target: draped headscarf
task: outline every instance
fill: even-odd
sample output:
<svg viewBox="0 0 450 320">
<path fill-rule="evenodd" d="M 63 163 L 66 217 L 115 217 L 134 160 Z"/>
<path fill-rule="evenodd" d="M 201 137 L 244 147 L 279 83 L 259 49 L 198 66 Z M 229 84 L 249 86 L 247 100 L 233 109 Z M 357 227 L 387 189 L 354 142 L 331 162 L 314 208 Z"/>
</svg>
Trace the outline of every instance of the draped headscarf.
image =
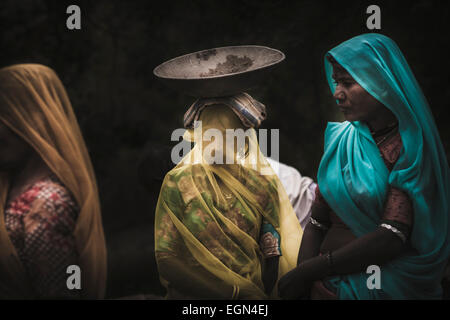
<svg viewBox="0 0 450 320">
<path fill-rule="evenodd" d="M 412 72 L 398 46 L 388 37 L 378 34 L 364 34 L 346 41 L 328 52 L 365 90 L 396 115 L 403 146 L 399 158 L 391 172 L 385 166 L 367 125 L 361 122 L 329 123 L 325 133 L 325 148 L 318 172 L 318 181 L 321 192 L 330 206 L 358 238 L 375 230 L 380 222 L 388 185 L 401 189 L 412 199 L 414 214 L 414 222 L 410 239 L 410 244 L 414 250 L 404 254 L 381 267 L 381 290 L 368 290 L 366 282 L 369 275 L 364 273 L 335 277 L 330 281 L 337 287 L 339 297 L 343 299 L 367 299 L 380 298 L 403 299 L 426 299 L 441 298 L 442 292 L 440 283 L 449 254 L 449 204 L 450 200 L 449 171 L 447 160 L 435 123 L 427 102 Z M 332 65 L 325 59 L 326 74 L 332 93 L 336 89 L 332 79 Z"/>
<path fill-rule="evenodd" d="M 0 121 L 28 143 L 73 195 L 80 209 L 74 232 L 75 239 L 80 261 L 82 295 L 87 299 L 103 298 L 106 284 L 106 252 L 97 187 L 93 168 L 73 110 L 64 86 L 54 71 L 46 66 L 35 64 L 19 64 L 0 69 Z M 10 240 L 5 226 L 4 211 L 10 180 L 5 176 L 1 176 L 0 182 L 0 287 L 2 296 L 26 297 L 30 291 L 25 270 Z"/>
<path fill-rule="evenodd" d="M 262 262 L 258 239 L 263 218 L 274 227 L 281 237 L 281 256 L 279 260 L 278 279 L 287 272 L 296 266 L 302 231 L 284 188 L 260 150 L 254 128 L 247 129 L 247 141 L 240 147 L 229 145 L 225 138 L 227 129 L 245 130 L 240 120 L 228 105 L 223 104 L 207 106 L 198 117 L 202 122 L 201 131 L 188 130 L 185 135 L 185 139 L 192 140 L 195 135 L 195 146 L 165 178 L 161 190 L 156 211 L 155 224 L 155 248 L 161 281 L 168 291 L 177 287 L 177 283 L 171 283 L 170 275 L 165 279 L 161 264 L 168 257 L 172 258 L 172 276 L 178 272 L 186 274 L 189 279 L 194 279 L 210 292 L 219 292 L 216 296 L 208 295 L 210 299 L 222 297 L 224 292 L 227 299 L 258 299 L 267 298 L 262 281 L 261 272 Z M 232 209 L 227 201 L 227 194 L 233 194 L 238 200 Z M 216 160 L 222 158 L 224 163 L 227 157 L 234 160 L 234 164 L 214 164 L 212 158 Z M 208 135 L 208 129 L 214 129 L 223 139 L 216 135 L 215 139 Z M 175 237 L 183 245 L 173 247 Z M 232 215 L 242 213 L 243 220 Z M 193 289 L 200 296 L 207 296 Z"/>
<path fill-rule="evenodd" d="M 186 112 L 184 116 L 184 127 L 186 128 L 193 129 L 194 122 L 198 120 L 203 109 L 210 105 L 217 104 L 225 104 L 231 109 L 246 127 L 258 128 L 265 119 L 266 117 L 266 110 L 265 105 L 261 103 L 246 93 L 242 92 L 233 96 L 197 99 Z"/>
</svg>

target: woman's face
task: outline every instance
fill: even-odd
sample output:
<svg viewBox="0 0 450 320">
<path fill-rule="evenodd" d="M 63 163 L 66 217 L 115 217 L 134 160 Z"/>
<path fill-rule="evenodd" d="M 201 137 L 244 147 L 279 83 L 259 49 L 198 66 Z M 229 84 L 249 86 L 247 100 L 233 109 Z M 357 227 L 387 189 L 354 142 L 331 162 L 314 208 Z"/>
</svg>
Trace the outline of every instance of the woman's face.
<svg viewBox="0 0 450 320">
<path fill-rule="evenodd" d="M 31 147 L 21 138 L 11 130 L 7 126 L 0 122 L 0 171 L 4 172 L 7 171 L 11 171 L 21 167 L 27 160 L 31 155 Z"/>
<path fill-rule="evenodd" d="M 383 115 L 390 111 L 381 103 L 377 100 L 356 82 L 348 72 L 337 64 L 333 64 L 333 72 L 332 77 L 337 85 L 333 96 L 338 102 L 338 106 L 345 117 L 346 121 L 361 121 L 369 123 L 383 114 Z"/>
</svg>

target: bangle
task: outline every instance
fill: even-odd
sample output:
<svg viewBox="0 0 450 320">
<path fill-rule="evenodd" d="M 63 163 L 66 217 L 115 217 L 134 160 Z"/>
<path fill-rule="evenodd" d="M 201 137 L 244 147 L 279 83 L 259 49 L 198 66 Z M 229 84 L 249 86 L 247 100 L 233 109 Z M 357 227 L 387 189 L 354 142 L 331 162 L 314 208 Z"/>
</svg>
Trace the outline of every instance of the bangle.
<svg viewBox="0 0 450 320">
<path fill-rule="evenodd" d="M 406 236 L 399 230 L 393 226 L 389 224 L 383 223 L 379 226 L 385 228 L 391 231 L 395 234 L 401 239 L 403 243 L 406 243 Z"/>
<path fill-rule="evenodd" d="M 310 223 L 321 230 L 326 231 L 329 229 L 328 227 L 323 224 L 319 222 L 315 219 L 311 217 L 310 218 Z"/>
<path fill-rule="evenodd" d="M 328 276 L 334 274 L 334 263 L 332 253 L 331 251 L 328 251 L 325 255 L 327 261 L 328 269 Z"/>
</svg>

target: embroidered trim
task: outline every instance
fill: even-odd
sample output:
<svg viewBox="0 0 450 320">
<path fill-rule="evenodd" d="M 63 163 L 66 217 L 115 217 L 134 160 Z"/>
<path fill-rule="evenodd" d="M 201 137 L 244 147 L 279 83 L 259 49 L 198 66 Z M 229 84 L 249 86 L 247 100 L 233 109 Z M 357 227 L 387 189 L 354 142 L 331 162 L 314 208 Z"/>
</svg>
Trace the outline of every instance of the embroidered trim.
<svg viewBox="0 0 450 320">
<path fill-rule="evenodd" d="M 267 258 L 278 256 L 281 256 L 281 253 L 279 240 L 275 235 L 270 232 L 267 232 L 262 235 L 260 242 L 260 246 L 264 257 Z"/>
</svg>

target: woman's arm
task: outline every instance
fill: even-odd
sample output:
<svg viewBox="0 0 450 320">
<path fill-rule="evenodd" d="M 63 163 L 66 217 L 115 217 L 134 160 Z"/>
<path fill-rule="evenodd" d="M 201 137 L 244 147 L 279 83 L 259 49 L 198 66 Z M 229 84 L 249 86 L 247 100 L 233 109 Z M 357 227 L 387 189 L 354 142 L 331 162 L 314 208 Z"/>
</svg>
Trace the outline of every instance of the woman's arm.
<svg viewBox="0 0 450 320">
<path fill-rule="evenodd" d="M 365 272 L 368 265 L 381 265 L 389 261 L 402 253 L 404 246 L 403 242 L 396 234 L 389 230 L 381 227 L 375 231 L 356 239 L 343 247 L 331 253 L 331 258 L 327 255 L 317 256 L 303 262 L 296 268 L 289 272 L 279 284 L 279 295 L 284 299 L 296 299 L 304 297 L 309 293 L 309 289 L 311 285 L 315 280 L 319 280 L 329 276 L 340 274 L 349 274 L 361 272 Z"/>
<path fill-rule="evenodd" d="M 260 237 L 259 245 L 264 259 L 262 263 L 262 279 L 264 286 L 266 294 L 270 295 L 277 280 L 278 280 L 279 262 L 279 258 L 282 254 L 281 249 L 281 242 L 282 240 L 279 233 L 275 229 L 272 224 L 271 224 L 263 218 L 263 221 L 261 226 Z"/>
<path fill-rule="evenodd" d="M 299 251 L 297 265 L 319 255 L 321 245 L 325 236 L 326 232 L 325 230 L 321 229 L 309 222 L 306 226 L 303 235 L 301 245 Z M 312 216 L 314 219 L 314 210 Z"/>
<path fill-rule="evenodd" d="M 330 225 L 330 209 L 321 195 L 317 186 L 316 191 L 316 196 L 312 206 L 311 220 L 308 223 L 305 228 L 298 256 L 297 266 L 298 265 L 307 260 L 319 255 L 321 245 Z"/>
<path fill-rule="evenodd" d="M 298 256 L 297 265 L 301 265 L 306 262 L 316 257 L 320 258 L 319 253 L 324 238 L 330 225 L 330 209 L 321 195 L 317 186 L 316 191 L 316 196 L 312 206 L 312 212 L 310 221 L 306 226 L 304 231 Z M 305 298 L 309 292 L 312 281 L 308 283 L 302 280 L 297 279 L 298 275 L 302 275 L 299 271 L 299 266 L 285 275 L 280 279 L 278 284 L 279 296 L 282 298 L 288 299 L 292 297 L 299 298 Z"/>
<path fill-rule="evenodd" d="M 302 260 L 299 266 L 287 274 L 287 278 L 280 289 L 280 295 L 285 298 L 295 298 L 306 294 L 308 286 L 314 281 L 333 275 L 342 274 L 349 274 L 361 272 L 365 272 L 367 267 L 371 265 L 376 265 L 380 266 L 400 255 L 405 250 L 405 243 L 412 225 L 413 217 L 413 210 L 411 201 L 406 193 L 398 189 L 391 187 L 388 192 L 384 213 L 380 225 L 376 230 L 356 239 L 339 249 L 329 254 L 312 258 L 308 260 Z M 381 226 L 386 224 L 391 226 L 387 228 Z"/>
<path fill-rule="evenodd" d="M 262 278 L 266 294 L 269 295 L 272 291 L 274 287 L 278 277 L 279 267 L 279 256 L 274 256 L 276 257 L 267 258 L 264 262 Z"/>
<path fill-rule="evenodd" d="M 368 266 L 373 265 L 382 265 L 401 254 L 404 249 L 404 244 L 400 238 L 393 232 L 385 228 L 379 227 L 375 231 L 365 235 L 353 241 L 341 248 L 331 253 L 332 261 L 327 261 L 329 260 L 326 255 L 316 257 L 302 263 L 298 267 L 304 274 L 304 276 L 312 281 L 324 278 L 327 276 L 341 274 L 349 274 L 361 272 L 365 272 Z"/>
</svg>

